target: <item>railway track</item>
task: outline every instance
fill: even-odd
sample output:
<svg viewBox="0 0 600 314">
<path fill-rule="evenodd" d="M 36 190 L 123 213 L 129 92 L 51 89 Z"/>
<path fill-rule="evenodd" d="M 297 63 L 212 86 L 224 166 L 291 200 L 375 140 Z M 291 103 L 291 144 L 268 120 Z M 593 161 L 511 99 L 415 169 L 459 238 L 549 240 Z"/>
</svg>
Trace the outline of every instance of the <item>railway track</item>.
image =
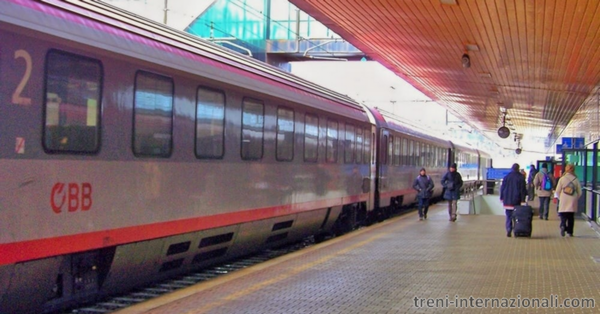
<svg viewBox="0 0 600 314">
<path fill-rule="evenodd" d="M 47 314 L 94 314 L 111 313 L 160 296 L 227 274 L 255 265 L 259 264 L 278 257 L 298 251 L 327 239 L 316 239 L 313 235 L 298 242 L 276 248 L 267 249 L 254 254 L 239 258 L 186 274 L 167 279 L 142 288 L 138 288 L 129 292 L 99 299 L 97 302 L 81 305 L 65 310 L 52 312 Z M 415 209 L 411 206 L 395 210 L 387 218 L 403 215 Z"/>
<path fill-rule="evenodd" d="M 155 283 L 150 286 L 139 288 L 127 293 L 103 299 L 95 303 L 81 306 L 64 311 L 54 312 L 51 314 L 88 314 L 111 313 L 125 308 L 199 283 L 205 281 L 248 267 L 265 262 L 274 258 L 298 251 L 314 244 L 315 242 L 313 237 L 309 237 L 300 242 L 274 249 L 268 249 L 253 255 L 240 258 L 221 264 L 170 279 Z"/>
</svg>

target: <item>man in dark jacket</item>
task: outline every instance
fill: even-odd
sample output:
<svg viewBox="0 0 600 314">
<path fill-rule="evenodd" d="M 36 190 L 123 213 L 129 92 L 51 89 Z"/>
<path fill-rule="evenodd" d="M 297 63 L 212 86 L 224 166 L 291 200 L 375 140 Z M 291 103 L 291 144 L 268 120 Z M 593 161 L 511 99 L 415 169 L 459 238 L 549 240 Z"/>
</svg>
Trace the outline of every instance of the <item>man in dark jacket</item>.
<svg viewBox="0 0 600 314">
<path fill-rule="evenodd" d="M 530 167 L 529 173 L 527 179 L 527 189 L 528 195 L 527 200 L 529 201 L 533 201 L 535 197 L 535 190 L 533 182 L 535 177 L 538 172 L 538 171 L 535 166 L 536 165 L 531 164 Z"/>
<path fill-rule="evenodd" d="M 526 201 L 527 191 L 525 178 L 519 171 L 519 164 L 516 163 L 511 166 L 511 172 L 504 177 L 502 182 L 500 194 L 500 199 L 502 202 L 505 209 L 506 221 L 505 225 L 507 233 L 507 237 L 511 237 L 513 226 L 512 215 L 515 207 Z"/>
<path fill-rule="evenodd" d="M 460 191 L 463 185 L 462 177 L 458 171 L 457 173 L 457 166 L 454 162 L 450 167 L 448 172 L 442 177 L 441 183 L 444 188 L 443 198 L 448 201 L 448 205 L 449 221 L 456 221 L 457 203 L 460 198 Z"/>
<path fill-rule="evenodd" d="M 426 173 L 425 168 L 421 168 L 419 176 L 414 180 L 413 187 L 418 193 L 417 195 L 418 201 L 418 206 L 419 220 L 427 219 L 427 215 L 429 204 L 429 199 L 431 198 L 433 189 L 434 189 L 434 184 L 430 177 Z"/>
</svg>

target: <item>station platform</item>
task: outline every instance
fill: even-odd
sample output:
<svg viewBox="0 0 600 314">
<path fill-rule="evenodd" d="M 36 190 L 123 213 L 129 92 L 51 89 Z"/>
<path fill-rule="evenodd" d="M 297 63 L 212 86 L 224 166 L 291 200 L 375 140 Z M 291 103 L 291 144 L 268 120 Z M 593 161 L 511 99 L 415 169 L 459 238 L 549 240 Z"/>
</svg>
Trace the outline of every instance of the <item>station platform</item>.
<svg viewBox="0 0 600 314">
<path fill-rule="evenodd" d="M 250 313 L 537 313 L 597 313 L 600 306 L 600 239 L 596 228 L 583 219 L 576 219 L 574 237 L 561 237 L 555 205 L 551 204 L 549 221 L 534 216 L 532 238 L 506 238 L 503 215 L 460 215 L 456 222 L 449 222 L 446 202 L 431 206 L 428 220 L 419 221 L 415 211 L 267 262 L 244 269 L 117 312 L 121 314 L 145 313 L 149 314 Z M 537 207 L 537 197 L 532 204 Z"/>
</svg>

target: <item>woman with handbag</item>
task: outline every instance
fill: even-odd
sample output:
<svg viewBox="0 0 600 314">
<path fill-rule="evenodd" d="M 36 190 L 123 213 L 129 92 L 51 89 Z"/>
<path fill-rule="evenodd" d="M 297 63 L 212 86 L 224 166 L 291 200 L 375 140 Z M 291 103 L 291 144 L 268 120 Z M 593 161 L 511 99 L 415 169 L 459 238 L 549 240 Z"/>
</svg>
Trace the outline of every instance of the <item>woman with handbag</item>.
<svg viewBox="0 0 600 314">
<path fill-rule="evenodd" d="M 567 164 L 565 168 L 565 172 L 558 182 L 555 190 L 554 201 L 555 205 L 559 200 L 558 208 L 558 212 L 561 220 L 560 229 L 561 236 L 565 237 L 565 233 L 572 237 L 574 229 L 574 217 L 578 210 L 578 200 L 582 193 L 581 185 L 577 177 L 574 172 L 574 164 Z"/>
</svg>

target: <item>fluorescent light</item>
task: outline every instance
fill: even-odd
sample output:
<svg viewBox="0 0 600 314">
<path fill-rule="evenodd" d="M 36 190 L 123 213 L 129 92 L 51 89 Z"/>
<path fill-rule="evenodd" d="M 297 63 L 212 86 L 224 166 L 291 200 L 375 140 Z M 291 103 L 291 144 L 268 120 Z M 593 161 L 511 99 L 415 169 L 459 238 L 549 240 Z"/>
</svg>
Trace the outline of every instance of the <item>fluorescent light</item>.
<svg viewBox="0 0 600 314">
<path fill-rule="evenodd" d="M 477 44 L 473 44 L 469 43 L 470 44 L 466 44 L 465 46 L 468 51 L 479 51 L 479 48 Z"/>
</svg>

